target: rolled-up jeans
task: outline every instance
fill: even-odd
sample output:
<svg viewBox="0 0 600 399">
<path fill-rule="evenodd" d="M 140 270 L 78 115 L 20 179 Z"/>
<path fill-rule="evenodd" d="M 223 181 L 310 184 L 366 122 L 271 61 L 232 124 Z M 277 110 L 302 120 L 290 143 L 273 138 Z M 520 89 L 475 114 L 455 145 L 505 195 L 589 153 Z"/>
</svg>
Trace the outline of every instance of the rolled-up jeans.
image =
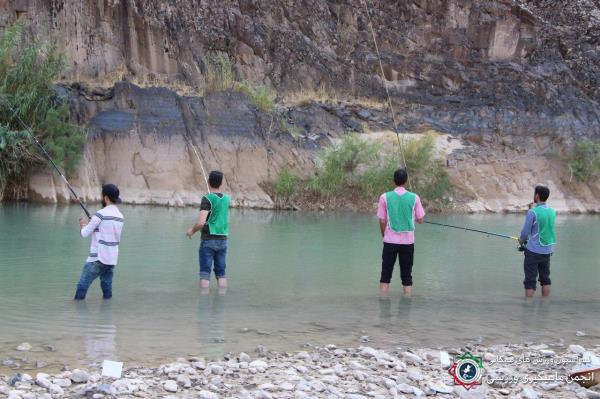
<svg viewBox="0 0 600 399">
<path fill-rule="evenodd" d="M 95 279 L 99 277 L 101 282 L 101 287 L 104 299 L 110 299 L 112 296 L 112 282 L 114 271 L 114 265 L 105 265 L 98 261 L 93 262 L 88 262 L 84 265 L 74 298 L 76 300 L 81 300 L 85 299 L 88 289 Z"/>
<path fill-rule="evenodd" d="M 227 243 L 226 239 L 221 240 L 209 239 L 207 240 L 202 240 L 199 250 L 199 258 L 200 268 L 199 275 L 201 280 L 210 280 L 211 273 L 214 263 L 214 272 L 217 279 L 226 277 L 226 263 Z"/>
</svg>

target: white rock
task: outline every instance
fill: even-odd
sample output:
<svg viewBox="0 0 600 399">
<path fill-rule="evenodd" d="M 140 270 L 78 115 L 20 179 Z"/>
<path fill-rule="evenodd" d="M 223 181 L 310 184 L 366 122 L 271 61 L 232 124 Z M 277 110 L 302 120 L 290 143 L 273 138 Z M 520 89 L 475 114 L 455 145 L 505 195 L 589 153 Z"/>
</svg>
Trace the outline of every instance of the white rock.
<svg viewBox="0 0 600 399">
<path fill-rule="evenodd" d="M 295 355 L 295 358 L 301 360 L 310 360 L 312 359 L 311 355 L 307 352 L 305 351 L 301 351 Z"/>
<path fill-rule="evenodd" d="M 264 383 L 257 387 L 261 390 L 267 391 L 271 391 L 276 390 L 276 386 L 274 384 L 270 383 Z"/>
<path fill-rule="evenodd" d="M 279 388 L 284 391 L 293 391 L 295 387 L 294 386 L 294 385 L 288 382 L 284 382 L 279 385 Z"/>
<path fill-rule="evenodd" d="M 46 377 L 40 377 L 39 374 L 36 378 L 36 384 L 41 387 L 47 389 L 49 389 L 52 384 Z"/>
<path fill-rule="evenodd" d="M 190 388 L 192 385 L 190 377 L 188 375 L 182 374 L 184 375 L 179 375 L 176 380 L 179 385 L 184 387 L 186 388 Z"/>
<path fill-rule="evenodd" d="M 339 377 L 338 377 L 334 375 L 328 375 L 326 376 L 321 378 L 321 381 L 327 384 L 334 385 L 335 385 L 338 383 Z"/>
<path fill-rule="evenodd" d="M 521 393 L 522 396 L 527 399 L 539 399 L 539 395 L 532 387 L 526 386 L 528 387 L 524 387 Z"/>
<path fill-rule="evenodd" d="M 353 376 L 356 380 L 361 381 L 365 381 L 368 375 L 367 374 L 363 372 L 358 370 L 354 370 L 352 373 Z"/>
<path fill-rule="evenodd" d="M 173 380 L 167 380 L 163 385 L 164 390 L 168 392 L 177 392 L 178 388 L 177 382 Z"/>
<path fill-rule="evenodd" d="M 451 387 L 441 382 L 437 381 L 433 382 L 429 382 L 427 385 L 428 388 L 436 392 L 445 394 L 449 394 L 454 392 L 453 387 Z"/>
<path fill-rule="evenodd" d="M 402 384 L 397 385 L 397 390 L 403 393 L 410 394 L 414 393 L 413 387 L 405 383 L 400 383 Z"/>
<path fill-rule="evenodd" d="M 350 361 L 348 364 L 349 367 L 354 370 L 363 370 L 366 368 L 362 364 L 356 361 Z"/>
<path fill-rule="evenodd" d="M 63 388 L 71 386 L 72 384 L 70 379 L 54 378 L 53 381 L 53 383 Z"/>
<path fill-rule="evenodd" d="M 309 398 L 309 396 L 306 392 L 300 391 L 296 391 L 294 394 L 294 398 L 297 399 L 305 399 Z"/>
<path fill-rule="evenodd" d="M 72 373 L 70 378 L 72 379 L 70 380 L 76 383 L 85 383 L 89 381 L 90 377 L 89 373 L 87 371 L 79 369 L 75 369 Z"/>
<path fill-rule="evenodd" d="M 255 360 L 249 364 L 249 367 L 254 368 L 260 371 L 265 372 L 263 371 L 269 368 L 269 364 L 262 360 Z"/>
<path fill-rule="evenodd" d="M 545 349 L 539 351 L 542 356 L 547 357 L 554 357 L 556 354 L 553 350 Z"/>
<path fill-rule="evenodd" d="M 576 354 L 582 354 L 586 351 L 584 347 L 580 345 L 569 345 L 569 351 Z"/>
<path fill-rule="evenodd" d="M 22 397 L 20 391 L 19 391 L 14 390 L 9 392 L 7 399 L 22 399 Z"/>
<path fill-rule="evenodd" d="M 60 396 L 64 394 L 64 390 L 59 386 L 55 384 L 51 384 L 49 388 L 49 392 L 53 395 L 55 395 Z"/>
<path fill-rule="evenodd" d="M 558 388 L 560 385 L 560 384 L 556 382 L 551 382 L 553 383 L 544 383 L 540 384 L 540 387 L 546 391 L 554 390 Z"/>
<path fill-rule="evenodd" d="M 244 362 L 249 363 L 251 362 L 251 358 L 247 353 L 243 352 L 242 351 L 239 355 L 238 359 L 240 363 Z"/>
<path fill-rule="evenodd" d="M 217 375 L 222 375 L 224 372 L 225 371 L 223 367 L 219 365 L 214 364 L 210 366 L 211 373 Z"/>
<path fill-rule="evenodd" d="M 310 382 L 310 385 L 312 389 L 318 392 L 322 392 L 326 390 L 327 389 L 326 385 L 322 382 L 317 380 L 314 380 Z"/>
<path fill-rule="evenodd" d="M 256 392 L 254 396 L 255 399 L 272 399 L 272 396 L 268 393 L 264 391 L 260 390 Z"/>
<path fill-rule="evenodd" d="M 203 370 L 206 369 L 206 365 L 204 361 L 199 360 L 197 361 L 192 362 L 192 366 L 196 368 L 197 369 Z"/>
<path fill-rule="evenodd" d="M 387 378 L 383 378 L 383 382 L 384 386 L 388 389 L 394 389 L 396 388 L 396 384 L 395 381 L 392 380 Z"/>
<path fill-rule="evenodd" d="M 206 390 L 201 390 L 198 397 L 200 399 L 219 399 L 218 395 L 217 394 Z"/>
<path fill-rule="evenodd" d="M 411 363 L 417 365 L 421 365 L 419 364 L 423 363 L 423 359 L 417 355 L 409 352 L 403 352 L 402 355 L 404 359 L 405 359 L 407 363 Z"/>
<path fill-rule="evenodd" d="M 32 347 L 29 343 L 25 342 L 17 346 L 16 349 L 18 351 L 29 351 L 33 348 Z"/>
<path fill-rule="evenodd" d="M 584 332 L 580 331 L 576 331 L 575 335 L 578 337 L 582 337 L 588 335 Z"/>
<path fill-rule="evenodd" d="M 361 347 L 360 350 L 361 350 L 360 355 L 366 358 L 377 358 L 379 355 L 379 351 L 375 350 L 374 348 L 368 347 Z"/>
<path fill-rule="evenodd" d="M 407 375 L 410 380 L 417 381 L 421 381 L 425 378 L 423 374 L 419 369 L 415 368 L 409 368 L 407 371 Z"/>
</svg>

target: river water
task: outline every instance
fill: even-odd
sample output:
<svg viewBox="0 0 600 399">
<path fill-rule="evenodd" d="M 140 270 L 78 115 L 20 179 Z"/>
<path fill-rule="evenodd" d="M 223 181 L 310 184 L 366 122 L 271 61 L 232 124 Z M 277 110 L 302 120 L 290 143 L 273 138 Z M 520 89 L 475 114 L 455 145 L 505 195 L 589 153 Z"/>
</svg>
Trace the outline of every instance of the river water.
<svg viewBox="0 0 600 399">
<path fill-rule="evenodd" d="M 189 355 L 215 357 L 229 351 L 252 351 L 259 343 L 276 350 L 299 350 L 304 343 L 361 346 L 360 337 L 370 336 L 369 345 L 386 348 L 405 347 L 436 347 L 481 342 L 485 344 L 536 342 L 552 344 L 563 338 L 569 343 L 598 344 L 600 336 L 600 217 L 561 215 L 557 218 L 558 248 L 552 259 L 552 299 L 522 299 L 522 255 L 511 240 L 428 225 L 418 225 L 414 278 L 414 296 L 409 301 L 400 297 L 399 272 L 395 271 L 390 299 L 377 297 L 381 246 L 376 219 L 372 215 L 360 214 L 248 211 L 233 211 L 228 259 L 229 288 L 224 295 L 213 288 L 208 294 L 200 294 L 197 284 L 199 238 L 189 241 L 183 233 L 197 217 L 197 210 L 141 206 L 121 206 L 126 222 L 113 287 L 115 298 L 102 302 L 98 281 L 91 287 L 85 304 L 71 301 L 90 243 L 78 236 L 78 206 L 45 206 L 26 204 L 0 204 L 0 361 L 10 359 L 26 365 L 40 359 L 57 368 L 64 363 L 89 365 L 105 359 L 147 363 Z M 430 220 L 517 235 L 524 215 L 430 215 Z M 13 350 L 20 342 L 29 342 L 34 350 L 24 353 Z"/>
</svg>

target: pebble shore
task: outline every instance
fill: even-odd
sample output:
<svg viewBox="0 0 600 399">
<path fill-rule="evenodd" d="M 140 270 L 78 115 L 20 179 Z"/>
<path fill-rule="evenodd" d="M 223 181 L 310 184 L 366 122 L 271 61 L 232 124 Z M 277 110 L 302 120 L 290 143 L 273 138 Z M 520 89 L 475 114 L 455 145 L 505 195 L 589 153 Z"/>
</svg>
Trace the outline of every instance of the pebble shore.
<svg viewBox="0 0 600 399">
<path fill-rule="evenodd" d="M 526 345 L 467 346 L 462 348 L 426 349 L 413 350 L 405 347 L 386 351 L 366 346 L 340 349 L 333 345 L 322 347 L 306 346 L 302 352 L 271 352 L 261 345 L 249 353 L 226 354 L 221 360 L 209 361 L 197 357 L 183 358 L 155 367 L 125 367 L 121 379 L 101 377 L 101 370 L 68 369 L 53 375 L 42 373 L 28 374 L 24 371 L 0 377 L 0 396 L 13 399 L 90 398 L 187 398 L 210 399 L 227 398 L 258 399 L 281 398 L 345 398 L 349 399 L 386 398 L 413 398 L 426 397 L 471 399 L 486 398 L 600 398 L 600 384 L 587 389 L 565 379 L 575 363 L 581 360 L 587 351 L 598 356 L 600 347 L 584 348 L 579 345 L 566 345 L 551 348 L 544 344 Z M 484 365 L 482 383 L 469 389 L 455 384 L 444 351 L 453 359 L 468 352 L 481 358 Z"/>
</svg>

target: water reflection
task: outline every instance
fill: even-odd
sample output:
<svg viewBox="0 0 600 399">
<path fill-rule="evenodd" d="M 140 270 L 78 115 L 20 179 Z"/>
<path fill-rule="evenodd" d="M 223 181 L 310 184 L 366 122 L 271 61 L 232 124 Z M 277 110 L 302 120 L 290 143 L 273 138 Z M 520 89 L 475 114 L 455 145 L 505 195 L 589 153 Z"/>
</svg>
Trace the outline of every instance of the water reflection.
<svg viewBox="0 0 600 399">
<path fill-rule="evenodd" d="M 225 328 L 225 302 L 227 289 L 216 288 L 211 291 L 205 290 L 201 292 L 198 299 L 197 314 L 198 335 L 199 341 L 200 352 L 208 358 L 219 357 L 225 352 L 226 337 Z"/>
<path fill-rule="evenodd" d="M 112 313 L 112 301 L 108 300 L 103 300 L 96 311 L 90 311 L 89 306 L 93 309 L 97 305 L 89 305 L 84 301 L 78 301 L 74 304 L 79 322 L 80 334 L 84 342 L 85 354 L 87 361 L 91 364 L 96 364 L 100 363 L 104 360 L 112 360 L 117 359 L 116 341 L 117 327 L 113 322 Z"/>
</svg>

